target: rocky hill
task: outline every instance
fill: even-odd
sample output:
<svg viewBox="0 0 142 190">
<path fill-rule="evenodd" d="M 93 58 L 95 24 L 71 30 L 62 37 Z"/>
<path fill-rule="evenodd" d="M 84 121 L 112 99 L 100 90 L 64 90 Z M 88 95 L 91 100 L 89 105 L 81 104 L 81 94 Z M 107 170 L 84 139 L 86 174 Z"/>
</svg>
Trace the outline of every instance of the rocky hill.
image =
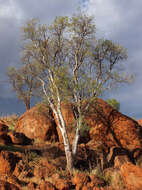
<svg viewBox="0 0 142 190">
<path fill-rule="evenodd" d="M 140 124 L 131 118 L 117 111 L 101 99 L 98 99 L 97 103 L 91 104 L 90 103 L 88 112 L 85 115 L 85 122 L 87 127 L 82 131 L 78 150 L 77 160 L 74 171 L 70 174 L 66 169 L 66 162 L 63 142 L 56 118 L 49 107 L 44 105 L 39 105 L 32 108 L 19 117 L 13 130 L 9 127 L 7 122 L 3 119 L 0 120 L 0 185 L 0 189 L 9 190 L 7 189 L 17 190 L 21 189 L 42 190 L 95 190 L 118 190 L 123 189 L 132 190 L 142 190 L 142 128 Z M 70 141 L 72 143 L 75 131 L 75 123 L 74 106 L 70 103 L 62 103 L 62 112 L 67 126 L 67 130 Z M 83 102 L 83 107 L 87 102 Z"/>
</svg>

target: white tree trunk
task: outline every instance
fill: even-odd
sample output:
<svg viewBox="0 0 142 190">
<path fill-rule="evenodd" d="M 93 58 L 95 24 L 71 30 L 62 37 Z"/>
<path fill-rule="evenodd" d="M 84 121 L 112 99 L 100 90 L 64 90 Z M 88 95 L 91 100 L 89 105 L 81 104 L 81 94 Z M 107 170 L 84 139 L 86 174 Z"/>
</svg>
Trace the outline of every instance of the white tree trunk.
<svg viewBox="0 0 142 190">
<path fill-rule="evenodd" d="M 45 88 L 45 83 L 42 79 L 38 79 L 42 82 L 42 85 L 43 91 L 48 100 L 50 106 L 53 112 L 54 113 L 57 120 L 58 126 L 61 132 L 63 138 L 64 144 L 65 153 L 66 157 L 67 165 L 67 169 L 71 172 L 73 168 L 73 159 L 72 152 L 69 140 L 66 129 L 66 125 L 61 111 L 61 103 L 60 98 L 58 93 L 58 89 L 56 89 L 57 91 L 57 105 L 55 106 L 52 102 L 48 96 L 48 95 Z M 53 82 L 54 84 L 54 81 L 52 77 L 52 76 L 51 74 L 51 79 Z M 56 85 L 55 86 L 56 88 Z"/>
<path fill-rule="evenodd" d="M 55 115 L 56 115 L 57 120 L 58 122 L 58 126 L 61 132 L 63 138 L 64 144 L 65 153 L 66 157 L 67 165 L 67 169 L 70 171 L 72 171 L 73 167 L 73 159 L 72 152 L 69 140 L 66 129 L 66 125 L 64 119 L 62 115 L 62 113 L 59 107 L 58 109 L 57 107 L 57 111 L 56 109 L 53 110 Z"/>
<path fill-rule="evenodd" d="M 75 137 L 73 142 L 72 149 L 73 157 L 75 158 L 77 154 L 77 150 L 80 137 L 80 131 L 82 123 L 82 116 L 80 116 L 77 123 L 77 127 Z"/>
</svg>

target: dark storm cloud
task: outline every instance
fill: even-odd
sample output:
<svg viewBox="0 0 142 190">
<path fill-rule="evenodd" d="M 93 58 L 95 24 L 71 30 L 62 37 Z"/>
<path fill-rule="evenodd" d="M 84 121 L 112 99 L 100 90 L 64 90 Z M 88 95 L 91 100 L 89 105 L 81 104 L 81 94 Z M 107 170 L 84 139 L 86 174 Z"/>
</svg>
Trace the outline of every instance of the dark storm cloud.
<svg viewBox="0 0 142 190">
<path fill-rule="evenodd" d="M 26 0 L 22 1 L 16 0 L 0 0 L 0 111 L 11 113 L 12 111 L 16 111 L 16 106 L 18 113 L 18 109 L 23 110 L 21 108 L 22 104 L 17 103 L 17 100 L 13 97 L 15 97 L 15 93 L 11 89 L 11 87 L 7 81 L 8 79 L 6 75 L 9 66 L 17 66 L 20 61 L 19 55 L 21 48 L 21 26 L 28 20 L 34 18 L 39 18 L 42 23 L 48 23 L 52 21 L 56 16 L 61 15 L 69 15 L 76 11 L 76 10 L 80 5 L 78 0 L 67 1 L 65 0 L 41 0 L 43 1 L 35 0 Z"/>
<path fill-rule="evenodd" d="M 19 64 L 20 38 L 21 32 L 20 27 L 28 20 L 35 17 L 40 19 L 42 23 L 48 23 L 52 21 L 56 16 L 61 15 L 70 15 L 75 12 L 78 7 L 81 6 L 82 1 L 86 6 L 85 10 L 90 14 L 94 14 L 97 30 L 97 36 L 111 39 L 115 42 L 117 42 L 127 48 L 128 54 L 128 59 L 125 63 L 127 72 L 133 72 L 135 76 L 135 82 L 128 86 L 124 85 L 115 92 L 111 92 L 108 97 L 116 98 L 120 101 L 121 107 L 121 111 L 126 114 L 138 118 L 142 117 L 142 111 L 141 107 L 142 103 L 142 87 L 141 83 L 142 79 L 142 66 L 141 62 L 142 58 L 142 27 L 141 23 L 142 13 L 142 1 L 127 0 L 123 1 L 105 0 L 74 0 L 70 1 L 66 0 L 41 0 L 43 1 L 35 0 L 0 0 L 0 81 L 7 80 L 5 73 L 7 70 L 8 66 Z M 17 100 L 10 98 L 16 95 L 10 90 L 8 83 L 0 83 L 0 110 L 5 109 L 5 111 L 10 112 L 12 106 L 18 105 L 19 109 L 21 109 L 17 102 L 13 102 Z M 6 105 L 4 108 L 4 101 Z M 12 107 L 16 110 L 16 108 Z"/>
</svg>

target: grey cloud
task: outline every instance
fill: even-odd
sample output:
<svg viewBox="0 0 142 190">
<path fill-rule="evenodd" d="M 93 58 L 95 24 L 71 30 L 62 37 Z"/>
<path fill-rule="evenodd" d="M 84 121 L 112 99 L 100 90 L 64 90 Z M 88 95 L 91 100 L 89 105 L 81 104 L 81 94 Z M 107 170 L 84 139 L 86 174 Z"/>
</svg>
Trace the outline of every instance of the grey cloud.
<svg viewBox="0 0 142 190">
<path fill-rule="evenodd" d="M 142 13 L 141 8 L 142 10 L 142 1 L 124 0 L 126 1 L 115 1 L 111 0 L 108 2 L 101 0 L 92 1 L 94 0 L 89 0 L 87 9 L 89 13 L 94 13 L 96 20 L 96 24 L 98 31 L 100 37 L 105 37 L 121 44 L 127 49 L 128 53 L 128 59 L 124 63 L 126 71 L 129 72 L 134 73 L 135 77 L 135 81 L 129 85 L 124 85 L 119 88 L 116 92 L 111 91 L 107 97 L 119 99 L 121 106 L 121 111 L 129 116 L 138 118 L 142 117 L 142 98 L 141 100 L 142 94 L 142 87 L 141 83 L 142 79 L 142 66 L 141 62 L 142 58 L 142 27 L 141 23 Z M 102 7 L 103 1 L 104 3 Z M 97 5 L 97 7 L 94 6 Z"/>
<path fill-rule="evenodd" d="M 130 86 L 124 85 L 119 88 L 117 92 L 113 92 L 109 93 L 108 97 L 116 98 L 120 101 L 121 107 L 121 111 L 129 116 L 138 118 L 142 117 L 141 103 L 142 91 L 141 85 L 142 77 L 141 70 L 142 72 L 142 66 L 141 62 L 142 58 L 142 27 L 141 23 L 142 13 L 142 1 L 127 0 L 123 1 L 117 1 L 111 0 L 107 1 L 103 0 L 88 0 L 88 6 L 86 1 L 87 10 L 90 14 L 94 14 L 96 23 L 97 31 L 97 36 L 108 38 L 123 45 L 128 51 L 128 60 L 124 63 L 127 72 L 133 72 L 136 76 L 135 82 L 129 85 Z M 47 23 L 53 20 L 55 16 L 62 15 L 69 15 L 75 12 L 79 5 L 81 5 L 81 0 L 74 0 L 70 1 L 66 0 L 41 0 L 43 1 L 35 0 L 26 0 L 22 1 L 18 0 L 0 0 L 0 9 L 3 8 L 8 7 L 7 14 L 5 15 L 0 15 L 0 80 L 7 80 L 5 74 L 8 66 L 17 64 L 19 62 L 20 40 L 20 27 L 24 24 L 26 20 L 36 17 L 40 19 L 42 23 Z M 15 99 L 11 98 L 15 95 L 11 90 L 9 85 L 5 83 L 0 83 L 0 110 L 4 110 L 8 112 L 14 111 L 18 111 L 17 107 L 22 111 L 22 104 L 17 103 Z"/>
</svg>

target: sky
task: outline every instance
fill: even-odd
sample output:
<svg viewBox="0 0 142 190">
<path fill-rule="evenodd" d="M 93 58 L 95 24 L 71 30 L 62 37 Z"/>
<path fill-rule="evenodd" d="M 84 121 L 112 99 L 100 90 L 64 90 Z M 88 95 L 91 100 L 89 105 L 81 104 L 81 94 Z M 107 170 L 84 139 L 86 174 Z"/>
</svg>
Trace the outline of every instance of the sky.
<svg viewBox="0 0 142 190">
<path fill-rule="evenodd" d="M 142 0 L 133 1 L 135 0 L 123 0 L 119 1 L 115 0 L 73 0 L 69 1 L 65 0 L 23 0 L 25 1 L 17 0 L 0 0 L 0 116 L 3 115 L 15 113 L 22 114 L 25 110 L 24 104 L 16 98 L 16 94 L 12 90 L 11 86 L 7 81 L 6 73 L 9 66 L 18 66 L 20 63 L 20 53 L 22 45 L 21 42 L 21 28 L 27 20 L 38 17 L 41 22 L 46 24 L 52 22 L 55 17 L 65 15 L 70 16 L 77 11 L 79 7 L 89 14 L 94 16 L 96 27 L 96 37 L 108 39 L 120 44 L 126 48 L 128 53 L 128 59 L 123 63 L 126 71 L 133 74 L 135 78 L 134 82 L 128 85 L 123 85 L 117 89 L 113 90 L 106 95 L 105 98 L 116 98 L 120 103 L 120 111 L 125 114 L 133 118 L 139 119 L 142 118 L 142 62 L 141 64 L 142 56 L 142 26 L 141 22 L 142 16 Z"/>
</svg>

